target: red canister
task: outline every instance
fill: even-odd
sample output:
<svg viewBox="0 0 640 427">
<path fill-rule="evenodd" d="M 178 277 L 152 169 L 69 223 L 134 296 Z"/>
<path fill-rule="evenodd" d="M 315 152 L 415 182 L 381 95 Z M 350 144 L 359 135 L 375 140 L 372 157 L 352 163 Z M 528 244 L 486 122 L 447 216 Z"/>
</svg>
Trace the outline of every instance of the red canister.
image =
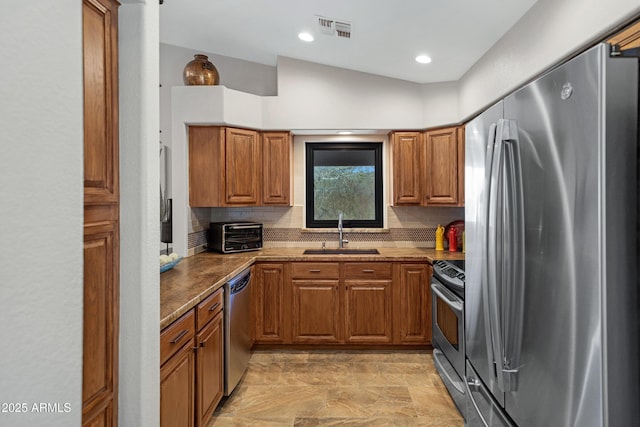
<svg viewBox="0 0 640 427">
<path fill-rule="evenodd" d="M 454 252 L 458 251 L 457 250 L 457 229 L 454 227 L 450 227 L 447 236 L 449 244 L 449 251 Z"/>
</svg>

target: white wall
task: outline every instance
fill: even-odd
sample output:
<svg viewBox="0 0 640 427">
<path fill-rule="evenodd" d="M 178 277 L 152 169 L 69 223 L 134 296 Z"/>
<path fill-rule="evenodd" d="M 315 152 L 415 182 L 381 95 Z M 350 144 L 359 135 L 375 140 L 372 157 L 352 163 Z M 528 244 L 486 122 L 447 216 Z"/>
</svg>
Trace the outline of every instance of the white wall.
<svg viewBox="0 0 640 427">
<path fill-rule="evenodd" d="M 278 96 L 264 99 L 263 121 L 265 128 L 274 129 L 395 129 L 421 127 L 423 117 L 423 105 L 421 85 L 416 83 L 318 64 L 285 57 L 278 57 Z"/>
<path fill-rule="evenodd" d="M 423 104 L 422 108 L 423 114 L 421 127 L 427 128 L 459 123 L 458 104 L 458 82 L 444 82 L 442 83 L 421 84 L 421 95 Z"/>
<path fill-rule="evenodd" d="M 262 129 L 403 129 L 435 127 L 464 121 L 549 68 L 599 40 L 640 12 L 638 0 L 539 0 L 459 81 L 430 84 L 420 84 L 279 56 L 277 67 L 277 96 L 263 96 Z M 167 59 L 162 61 L 160 73 L 170 75 L 179 82 L 182 65 L 194 51 L 161 44 L 161 52 Z M 261 72 L 271 78 L 273 66 L 261 71 L 260 64 L 246 62 L 252 77 L 239 76 L 233 85 L 222 78 L 221 85 L 258 95 L 275 95 L 241 87 L 252 83 Z M 235 59 L 214 55 L 215 63 L 220 63 L 220 67 Z M 161 100 L 163 115 L 167 114 L 164 95 Z"/>
<path fill-rule="evenodd" d="M 390 198 L 389 193 L 390 186 L 389 155 L 389 143 L 387 134 L 357 135 L 296 135 L 293 139 L 293 205 L 304 207 L 306 204 L 306 175 L 305 170 L 306 166 L 306 142 L 329 142 L 333 143 L 340 142 L 382 142 L 383 146 L 383 213 L 385 227 L 387 224 L 386 216 Z M 306 228 L 306 213 L 303 208 L 302 222 L 295 225 L 300 228 Z"/>
<path fill-rule="evenodd" d="M 0 18 L 0 58 L 0 127 L 2 131 L 0 166 L 0 235 L 5 245 L 0 275 L 0 403 L 28 403 L 27 413 L 0 413 L 0 426 L 75 426 L 81 423 L 83 287 L 83 155 L 82 31 L 81 8 L 79 0 L 59 0 L 53 8 L 48 1 L 5 0 Z M 70 403 L 69 413 L 31 413 L 32 403 Z"/>
<path fill-rule="evenodd" d="M 159 69 L 158 65 L 159 15 L 157 1 L 123 0 L 119 9 L 120 169 L 121 212 L 120 245 L 120 335 L 119 358 L 119 426 L 159 426 L 159 380 L 159 336 L 160 300 L 158 255 L 159 251 L 159 152 L 158 147 Z"/>
<path fill-rule="evenodd" d="M 161 95 L 161 117 L 165 114 L 164 110 L 169 107 L 170 120 L 174 121 L 179 117 L 186 123 L 200 123 L 223 124 L 261 129 L 327 130 L 340 129 L 370 129 L 386 131 L 393 129 L 416 129 L 458 123 L 457 84 L 453 82 L 429 84 L 420 84 L 288 58 L 280 57 L 278 65 L 278 96 L 262 96 L 222 86 L 192 86 L 176 85 L 172 87 L 170 96 Z M 162 142 L 173 141 L 173 130 L 170 126 L 171 136 L 165 130 L 161 135 Z"/>
<path fill-rule="evenodd" d="M 467 72 L 459 82 L 459 119 L 465 119 L 479 112 L 503 96 L 569 56 L 600 40 L 621 24 L 640 13 L 640 2 L 636 0 L 539 0 L 536 4 Z"/>
</svg>

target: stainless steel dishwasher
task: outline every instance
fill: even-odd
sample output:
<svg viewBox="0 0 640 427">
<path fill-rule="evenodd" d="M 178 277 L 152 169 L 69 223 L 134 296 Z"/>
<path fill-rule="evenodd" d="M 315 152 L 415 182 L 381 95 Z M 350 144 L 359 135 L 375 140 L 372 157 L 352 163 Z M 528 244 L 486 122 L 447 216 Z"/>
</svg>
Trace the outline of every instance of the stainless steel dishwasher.
<svg viewBox="0 0 640 427">
<path fill-rule="evenodd" d="M 224 395 L 229 396 L 238 383 L 246 369 L 251 355 L 251 351 L 250 298 L 250 286 L 251 269 L 247 268 L 225 284 L 225 323 L 225 388 Z"/>
</svg>

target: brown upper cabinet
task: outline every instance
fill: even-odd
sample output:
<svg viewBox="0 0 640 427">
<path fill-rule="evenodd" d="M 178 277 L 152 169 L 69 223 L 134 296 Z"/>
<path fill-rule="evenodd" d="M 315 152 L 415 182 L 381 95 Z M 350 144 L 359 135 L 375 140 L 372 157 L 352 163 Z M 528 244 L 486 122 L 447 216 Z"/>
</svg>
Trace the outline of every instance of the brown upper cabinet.
<svg viewBox="0 0 640 427">
<path fill-rule="evenodd" d="M 640 22 L 636 22 L 615 35 L 610 39 L 606 41 L 613 45 L 619 45 L 620 50 L 624 50 L 636 48 L 640 48 Z"/>
<path fill-rule="evenodd" d="M 213 126 L 190 126 L 189 131 L 189 204 L 193 207 L 210 207 L 231 206 L 290 205 L 290 163 L 291 139 L 288 132 L 266 132 L 262 134 L 256 131 L 236 128 Z"/>
<path fill-rule="evenodd" d="M 426 206 L 435 205 L 459 206 L 459 188 L 458 184 L 462 178 L 461 174 L 463 166 L 459 161 L 461 141 L 459 141 L 457 127 L 425 131 L 425 142 L 423 146 L 424 154 L 423 160 L 424 168 L 423 174 L 424 178 L 423 182 L 425 186 L 424 197 L 421 204 Z"/>
<path fill-rule="evenodd" d="M 405 132 L 391 132 L 390 139 L 392 147 L 393 199 L 394 205 L 449 206 L 463 206 L 464 198 L 464 128 L 460 126 L 428 130 L 421 132 L 417 131 Z"/>
<path fill-rule="evenodd" d="M 289 132 L 262 132 L 263 166 L 263 186 L 262 203 L 265 205 L 272 205 L 289 206 L 291 203 L 291 175 L 292 177 L 291 165 L 292 149 L 291 136 Z"/>
<path fill-rule="evenodd" d="M 422 132 L 413 131 L 411 132 L 393 132 L 390 137 L 393 160 L 393 181 L 394 205 L 400 205 L 409 204 L 416 205 L 420 204 L 422 198 L 420 184 L 422 180 L 420 174 L 422 168 L 421 155 L 420 156 L 423 136 Z"/>
<path fill-rule="evenodd" d="M 224 184 L 225 192 L 223 205 L 256 205 L 260 203 L 260 185 L 261 155 L 259 135 L 257 131 L 231 128 L 225 128 L 225 140 L 224 171 L 225 175 Z"/>
</svg>

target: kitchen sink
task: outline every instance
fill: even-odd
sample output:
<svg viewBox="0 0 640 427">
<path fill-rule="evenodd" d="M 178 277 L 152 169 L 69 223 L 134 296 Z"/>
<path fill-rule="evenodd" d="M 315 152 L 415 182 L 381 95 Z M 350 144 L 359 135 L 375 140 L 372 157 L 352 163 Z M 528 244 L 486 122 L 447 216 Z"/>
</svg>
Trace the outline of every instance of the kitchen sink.
<svg viewBox="0 0 640 427">
<path fill-rule="evenodd" d="M 376 249 L 356 249 L 340 248 L 335 249 L 306 249 L 302 254 L 309 255 L 323 255 L 346 254 L 379 254 L 379 251 Z"/>
</svg>

